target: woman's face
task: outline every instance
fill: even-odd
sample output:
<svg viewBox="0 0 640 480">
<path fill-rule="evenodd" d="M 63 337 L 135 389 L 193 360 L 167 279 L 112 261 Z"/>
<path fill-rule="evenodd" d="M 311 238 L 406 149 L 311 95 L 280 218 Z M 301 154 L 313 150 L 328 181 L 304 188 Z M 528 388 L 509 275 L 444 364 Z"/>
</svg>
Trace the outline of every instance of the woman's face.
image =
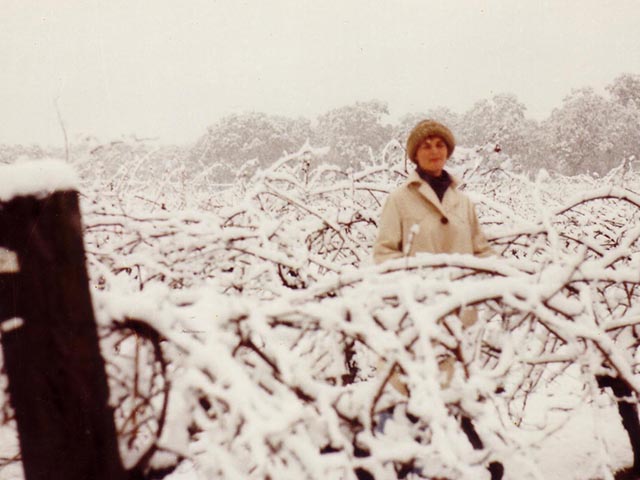
<svg viewBox="0 0 640 480">
<path fill-rule="evenodd" d="M 437 177 L 441 175 L 445 164 L 448 158 L 448 151 L 447 146 L 443 139 L 439 137 L 428 137 L 419 145 L 416 154 L 416 162 L 422 170 L 433 176 Z"/>
</svg>

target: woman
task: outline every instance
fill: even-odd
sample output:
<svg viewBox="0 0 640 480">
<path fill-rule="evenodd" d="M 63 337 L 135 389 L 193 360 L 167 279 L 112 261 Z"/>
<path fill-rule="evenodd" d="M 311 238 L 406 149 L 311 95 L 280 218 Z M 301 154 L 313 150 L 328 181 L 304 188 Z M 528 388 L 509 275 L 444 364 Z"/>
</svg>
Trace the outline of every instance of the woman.
<svg viewBox="0 0 640 480">
<path fill-rule="evenodd" d="M 474 206 L 467 196 L 457 190 L 458 181 L 443 168 L 455 149 L 455 138 L 446 126 L 431 120 L 419 122 L 410 134 L 407 143 L 407 156 L 417 166 L 406 182 L 389 195 L 383 208 L 379 224 L 378 235 L 373 252 L 375 264 L 391 259 L 414 255 L 419 252 L 440 253 L 468 253 L 480 256 L 491 255 L 491 248 L 480 228 Z"/>
<path fill-rule="evenodd" d="M 487 257 L 493 253 L 479 225 L 474 205 L 467 196 L 457 190 L 458 181 L 443 168 L 455 149 L 455 139 L 451 131 L 445 126 L 432 120 L 424 120 L 416 125 L 408 137 L 406 151 L 407 157 L 417 166 L 404 184 L 389 194 L 383 208 L 379 224 L 378 234 L 373 251 L 375 264 L 392 259 L 410 256 L 423 252 L 434 253 L 464 253 Z M 464 416 L 460 420 L 462 429 L 475 449 L 483 449 L 483 444 L 469 418 Z M 444 388 L 449 385 L 453 371 L 453 357 L 448 357 L 439 365 L 444 377 L 442 384 Z M 465 327 L 474 324 L 477 318 L 475 309 L 470 308 L 461 310 L 459 317 Z M 487 466 L 492 480 L 503 478 L 503 468 L 499 462 L 492 462 Z M 404 395 L 409 395 L 407 386 L 402 383 L 396 374 L 389 379 L 391 384 Z"/>
</svg>

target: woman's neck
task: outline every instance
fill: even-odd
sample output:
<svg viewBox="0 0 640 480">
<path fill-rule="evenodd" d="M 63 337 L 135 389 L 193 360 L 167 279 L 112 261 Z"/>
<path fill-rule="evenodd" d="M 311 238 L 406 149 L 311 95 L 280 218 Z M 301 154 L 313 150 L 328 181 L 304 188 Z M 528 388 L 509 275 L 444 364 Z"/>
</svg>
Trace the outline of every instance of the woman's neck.
<svg viewBox="0 0 640 480">
<path fill-rule="evenodd" d="M 439 200 L 442 201 L 444 197 L 446 191 L 452 183 L 451 177 L 446 170 L 442 170 L 440 176 L 436 177 L 417 166 L 416 170 L 419 175 L 425 182 L 429 184 L 432 189 L 436 194 Z"/>
</svg>

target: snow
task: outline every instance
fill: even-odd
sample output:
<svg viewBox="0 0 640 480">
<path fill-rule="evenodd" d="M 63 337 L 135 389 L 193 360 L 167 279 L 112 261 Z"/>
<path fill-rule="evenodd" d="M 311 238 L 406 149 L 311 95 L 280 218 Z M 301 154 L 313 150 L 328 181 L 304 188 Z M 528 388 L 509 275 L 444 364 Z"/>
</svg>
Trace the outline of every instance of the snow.
<svg viewBox="0 0 640 480">
<path fill-rule="evenodd" d="M 3 180 L 0 184 L 0 201 L 5 202 L 19 196 L 30 196 L 43 197 L 57 191 L 77 190 L 80 185 L 80 180 L 74 168 L 64 161 L 53 159 L 44 159 L 35 161 L 24 161 L 14 164 L 0 166 L 0 176 Z"/>
<path fill-rule="evenodd" d="M 390 150 L 377 163 L 340 177 L 327 165 L 309 170 L 309 160 L 327 153 L 307 146 L 222 193 L 136 179 L 141 171 L 139 158 L 132 165 L 131 176 L 103 184 L 77 179 L 65 163 L 47 161 L 3 167 L 12 180 L 0 198 L 77 188 L 83 191 L 83 223 L 94 306 L 101 331 L 134 319 L 160 333 L 170 389 L 166 422 L 151 466 L 163 466 L 184 458 L 168 478 L 173 480 L 231 478 L 353 478 L 353 469 L 360 465 L 384 479 L 394 475 L 394 465 L 414 459 L 423 476 L 446 474 L 455 479 L 484 479 L 489 458 L 504 462 L 508 478 L 580 480 L 611 477 L 612 472 L 631 464 L 631 450 L 610 393 L 595 386 L 595 376 L 606 373 L 623 378 L 638 392 L 640 388 L 637 348 L 640 230 L 628 219 L 638 219 L 639 199 L 628 188 L 577 182 L 544 174 L 533 180 L 509 171 L 499 171 L 491 183 L 483 179 L 482 158 L 471 158 L 465 187 L 477 204 L 479 217 L 498 255 L 487 259 L 464 255 L 423 255 L 372 266 L 369 257 L 381 203 L 401 175 L 401 159 Z M 120 330 L 103 336 L 103 352 L 110 366 L 122 376 L 112 383 L 113 398 L 132 399 L 127 390 L 134 358 L 145 359 L 140 374 L 153 391 L 141 412 L 154 416 L 162 403 L 162 388 L 148 337 L 127 337 Z M 132 463 L 155 437 L 156 420 L 150 420 L 134 443 L 120 439 L 123 458 Z M 470 415 L 487 448 L 473 451 L 456 417 Z M 410 392 L 408 399 L 392 388 L 387 376 L 395 366 Z M 443 358 L 456 357 L 450 385 L 443 386 L 439 365 Z M 480 318 L 475 325 L 462 326 L 460 310 L 471 306 Z M 12 428 L 0 428 L 0 457 L 16 449 L 3 441 Z M 117 422 L 128 416 L 130 402 L 115 403 Z M 383 430 L 376 427 L 386 409 L 392 410 Z M 356 447 L 370 450 L 370 457 L 356 456 Z M 0 467 L 0 478 L 14 473 Z"/>
</svg>

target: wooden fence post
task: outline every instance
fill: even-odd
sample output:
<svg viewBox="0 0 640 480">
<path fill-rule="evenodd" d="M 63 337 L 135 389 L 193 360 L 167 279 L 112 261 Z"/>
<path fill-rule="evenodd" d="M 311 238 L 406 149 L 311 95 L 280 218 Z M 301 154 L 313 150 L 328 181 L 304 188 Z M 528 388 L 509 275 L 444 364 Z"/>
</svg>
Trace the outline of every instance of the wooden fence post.
<svg viewBox="0 0 640 480">
<path fill-rule="evenodd" d="M 97 331 L 89 290 L 77 193 L 73 191 L 57 191 L 44 196 L 36 195 L 17 196 L 8 199 L 0 193 L 0 245 L 16 253 L 18 262 L 17 271 L 0 274 L 0 314 L 1 340 L 8 379 L 10 400 L 15 411 L 25 476 L 27 480 L 62 478 L 66 480 L 121 480 L 127 476 L 119 457 L 113 411 L 108 405 L 108 388 L 103 359 L 99 350 Z"/>
</svg>

